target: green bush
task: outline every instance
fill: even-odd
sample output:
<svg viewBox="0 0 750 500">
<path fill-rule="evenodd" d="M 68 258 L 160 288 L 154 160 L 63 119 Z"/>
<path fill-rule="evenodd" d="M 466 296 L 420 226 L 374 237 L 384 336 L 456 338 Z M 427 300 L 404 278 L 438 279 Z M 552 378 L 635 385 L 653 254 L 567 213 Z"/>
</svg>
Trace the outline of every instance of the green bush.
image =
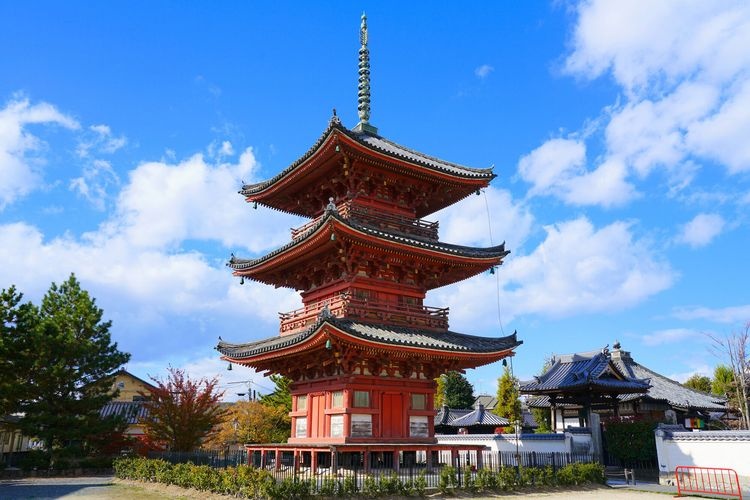
<svg viewBox="0 0 750 500">
<path fill-rule="evenodd" d="M 606 421 L 604 435 L 609 453 L 622 461 L 623 465 L 627 467 L 635 462 L 655 460 L 657 456 L 654 432 L 657 423 L 653 421 L 638 421 L 632 422 Z"/>
<path fill-rule="evenodd" d="M 414 481 L 414 493 L 419 497 L 424 497 L 426 490 L 427 486 L 426 475 L 426 470 L 421 470 Z"/>
<path fill-rule="evenodd" d="M 451 466 L 445 466 L 440 470 L 438 486 L 441 493 L 446 494 L 448 490 L 456 487 L 458 483 L 457 480 L 457 471 L 455 467 Z"/>
<path fill-rule="evenodd" d="M 477 470 L 475 481 L 476 489 L 480 491 L 495 491 L 498 487 L 498 482 L 497 477 L 494 472 L 489 469 L 483 468 Z"/>
<path fill-rule="evenodd" d="M 50 457 L 47 452 L 39 450 L 33 450 L 24 454 L 20 461 L 20 466 L 22 470 L 27 471 L 35 469 L 48 469 L 50 464 Z"/>
</svg>

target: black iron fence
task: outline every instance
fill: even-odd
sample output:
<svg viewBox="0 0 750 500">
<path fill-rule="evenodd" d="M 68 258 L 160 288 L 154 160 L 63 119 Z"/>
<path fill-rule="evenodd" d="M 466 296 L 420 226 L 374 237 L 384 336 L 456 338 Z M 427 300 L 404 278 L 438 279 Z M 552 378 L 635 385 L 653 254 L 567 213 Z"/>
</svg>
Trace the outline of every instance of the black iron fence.
<svg viewBox="0 0 750 500">
<path fill-rule="evenodd" d="M 418 485 L 425 488 L 464 487 L 489 475 L 500 477 L 504 474 L 509 475 L 511 481 L 521 480 L 522 472 L 524 484 L 534 484 L 543 473 L 550 477 L 555 477 L 559 469 L 571 464 L 599 463 L 598 455 L 585 453 L 580 454 L 556 452 L 499 452 L 485 451 L 478 456 L 476 452 L 462 452 L 457 457 L 448 452 L 432 452 L 432 465 L 428 467 L 425 452 L 400 453 L 398 465 L 392 453 L 372 453 L 366 466 L 364 454 L 360 452 L 337 453 L 334 466 L 330 453 L 320 453 L 315 470 L 310 466 L 310 462 L 290 451 L 280 451 L 277 456 L 271 450 L 262 460 L 260 454 L 247 454 L 245 450 L 227 451 L 198 450 L 191 452 L 154 452 L 149 454 L 149 458 L 160 458 L 173 464 L 190 462 L 196 465 L 207 465 L 214 468 L 223 468 L 246 464 L 266 471 L 277 481 L 306 481 L 314 491 L 324 491 L 328 488 L 336 488 L 340 491 L 367 491 L 375 488 L 381 490 L 390 483 L 405 485 Z"/>
<path fill-rule="evenodd" d="M 242 464 L 247 466 L 248 462 L 248 452 L 244 450 L 196 450 L 188 452 L 183 452 L 169 451 L 165 452 L 149 451 L 148 458 L 162 459 L 173 464 L 190 462 L 196 465 L 207 465 L 214 468 L 220 468 L 235 467 Z"/>
</svg>

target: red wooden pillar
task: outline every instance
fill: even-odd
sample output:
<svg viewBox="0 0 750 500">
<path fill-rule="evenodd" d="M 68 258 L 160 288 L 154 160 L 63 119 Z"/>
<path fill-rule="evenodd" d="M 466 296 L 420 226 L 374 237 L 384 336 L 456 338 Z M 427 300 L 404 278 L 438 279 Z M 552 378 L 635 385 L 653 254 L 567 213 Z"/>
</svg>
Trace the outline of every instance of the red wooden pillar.
<svg viewBox="0 0 750 500">
<path fill-rule="evenodd" d="M 431 448 L 427 448 L 426 453 L 426 471 L 427 473 L 431 473 L 433 469 L 433 454 L 432 456 L 433 451 Z"/>
<path fill-rule="evenodd" d="M 299 449 L 295 449 L 293 453 L 293 459 L 294 465 L 293 463 L 294 470 L 295 472 L 299 472 L 300 467 L 302 459 L 302 455 L 300 450 Z"/>
<path fill-rule="evenodd" d="M 274 451 L 275 451 L 275 462 L 274 466 L 276 471 L 279 471 L 281 466 L 281 456 L 280 451 L 277 447 Z"/>
<path fill-rule="evenodd" d="M 476 466 L 477 470 L 483 468 L 483 458 L 482 449 L 477 448 L 476 453 Z"/>
<path fill-rule="evenodd" d="M 312 449 L 310 453 L 311 453 L 311 462 L 310 464 L 311 474 L 314 475 L 317 473 L 318 459 L 318 452 L 314 449 Z"/>
<path fill-rule="evenodd" d="M 363 452 L 362 450 L 363 456 L 363 468 L 365 473 L 369 473 L 370 471 L 370 452 L 368 448 L 364 448 Z"/>
<path fill-rule="evenodd" d="M 397 450 L 393 452 L 393 469 L 397 472 L 401 471 L 400 470 L 400 452 Z"/>
</svg>

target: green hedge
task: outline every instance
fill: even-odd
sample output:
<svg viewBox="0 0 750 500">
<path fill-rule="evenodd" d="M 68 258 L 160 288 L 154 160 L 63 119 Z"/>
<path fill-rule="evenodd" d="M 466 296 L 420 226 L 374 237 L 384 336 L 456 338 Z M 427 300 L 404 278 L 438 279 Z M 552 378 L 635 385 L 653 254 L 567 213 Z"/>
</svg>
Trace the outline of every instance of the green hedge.
<svg viewBox="0 0 750 500">
<path fill-rule="evenodd" d="M 364 476 L 360 492 L 351 476 L 324 479 L 318 487 L 314 481 L 291 478 L 276 482 L 268 471 L 244 465 L 222 469 L 215 469 L 208 466 L 189 463 L 175 465 L 163 460 L 134 457 L 116 459 L 114 463 L 115 474 L 118 478 L 177 485 L 183 487 L 248 498 L 265 498 L 284 499 L 305 498 L 316 495 L 324 497 L 345 497 L 359 495 L 371 497 L 400 495 L 424 497 L 427 486 L 426 475 L 423 470 L 412 480 L 404 481 L 395 474 L 381 477 L 377 480 L 372 476 Z M 468 492 L 510 490 L 528 487 L 580 485 L 605 482 L 603 466 L 597 464 L 571 464 L 555 470 L 550 467 L 538 468 L 520 468 L 520 475 L 514 467 L 505 467 L 496 472 L 485 468 L 469 474 L 467 469 L 462 474 L 462 485 Z M 445 493 L 458 488 L 458 470 L 447 465 L 439 473 L 439 490 Z"/>
</svg>

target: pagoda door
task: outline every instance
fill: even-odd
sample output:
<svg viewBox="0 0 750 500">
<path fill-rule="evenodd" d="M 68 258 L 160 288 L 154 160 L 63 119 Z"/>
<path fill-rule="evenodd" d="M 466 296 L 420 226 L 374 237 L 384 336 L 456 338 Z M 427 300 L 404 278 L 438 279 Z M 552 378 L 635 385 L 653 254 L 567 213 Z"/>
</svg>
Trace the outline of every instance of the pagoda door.
<svg viewBox="0 0 750 500">
<path fill-rule="evenodd" d="M 325 437 L 325 396 L 322 394 L 311 394 L 311 419 L 309 431 L 309 437 Z"/>
<path fill-rule="evenodd" d="M 382 437 L 389 437 L 394 438 L 403 436 L 404 421 L 403 420 L 403 394 L 383 394 L 383 400 L 381 409 L 382 421 Z"/>
</svg>

